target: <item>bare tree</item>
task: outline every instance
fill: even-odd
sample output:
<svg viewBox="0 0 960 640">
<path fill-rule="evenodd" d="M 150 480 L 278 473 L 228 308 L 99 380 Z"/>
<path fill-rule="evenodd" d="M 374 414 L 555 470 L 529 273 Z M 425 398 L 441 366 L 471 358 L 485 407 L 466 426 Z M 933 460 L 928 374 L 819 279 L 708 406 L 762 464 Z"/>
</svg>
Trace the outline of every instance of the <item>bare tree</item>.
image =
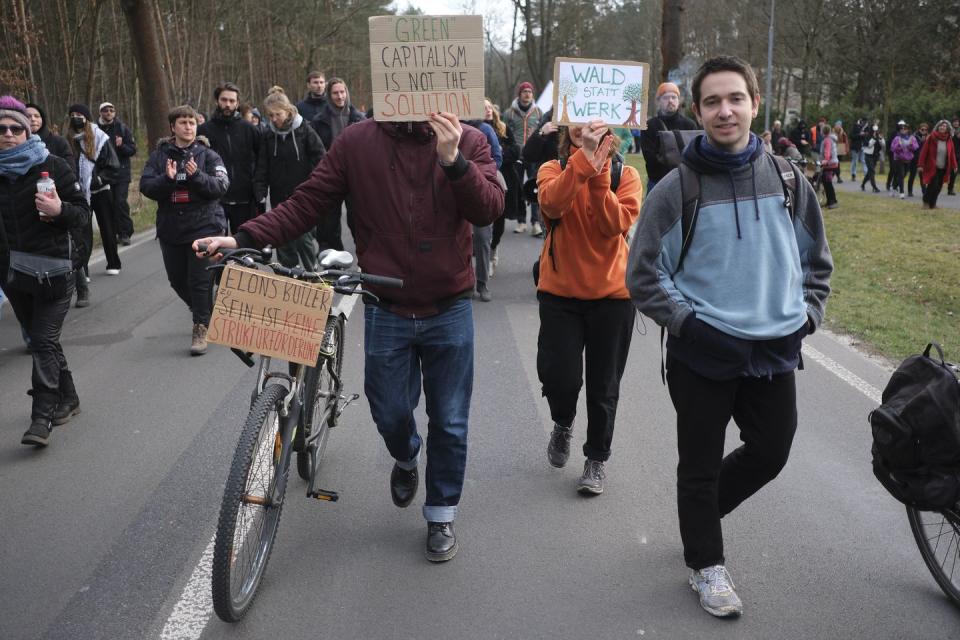
<svg viewBox="0 0 960 640">
<path fill-rule="evenodd" d="M 148 0 L 120 0 L 122 9 L 127 21 L 133 47 L 133 52 L 140 78 L 139 86 L 143 115 L 147 130 L 149 148 L 153 148 L 158 139 L 169 134 L 166 115 L 169 110 L 169 91 L 161 57 L 160 46 L 152 3 Z"/>
</svg>

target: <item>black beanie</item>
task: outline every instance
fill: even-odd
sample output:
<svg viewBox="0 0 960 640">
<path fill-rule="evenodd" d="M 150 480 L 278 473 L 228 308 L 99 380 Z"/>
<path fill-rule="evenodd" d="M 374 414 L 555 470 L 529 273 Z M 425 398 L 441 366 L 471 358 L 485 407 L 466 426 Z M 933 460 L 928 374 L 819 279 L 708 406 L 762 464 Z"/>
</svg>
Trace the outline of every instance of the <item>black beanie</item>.
<svg viewBox="0 0 960 640">
<path fill-rule="evenodd" d="M 93 118 L 91 112 L 87 106 L 83 104 L 78 103 L 70 106 L 67 111 L 68 115 L 75 112 L 83 115 L 87 121 L 92 122 Z"/>
</svg>

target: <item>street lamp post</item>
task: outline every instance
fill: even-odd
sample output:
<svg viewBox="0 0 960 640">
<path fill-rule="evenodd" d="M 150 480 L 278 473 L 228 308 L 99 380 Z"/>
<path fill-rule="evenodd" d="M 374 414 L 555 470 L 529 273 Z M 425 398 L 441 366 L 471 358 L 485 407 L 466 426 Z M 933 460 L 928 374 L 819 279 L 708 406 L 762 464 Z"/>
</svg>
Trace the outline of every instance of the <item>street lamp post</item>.
<svg viewBox="0 0 960 640">
<path fill-rule="evenodd" d="M 770 131 L 770 108 L 772 97 L 773 49 L 774 35 L 774 22 L 775 0 L 771 0 L 770 15 L 770 20 L 768 36 L 768 53 L 765 96 L 766 94 L 764 113 L 764 129 Z"/>
</svg>

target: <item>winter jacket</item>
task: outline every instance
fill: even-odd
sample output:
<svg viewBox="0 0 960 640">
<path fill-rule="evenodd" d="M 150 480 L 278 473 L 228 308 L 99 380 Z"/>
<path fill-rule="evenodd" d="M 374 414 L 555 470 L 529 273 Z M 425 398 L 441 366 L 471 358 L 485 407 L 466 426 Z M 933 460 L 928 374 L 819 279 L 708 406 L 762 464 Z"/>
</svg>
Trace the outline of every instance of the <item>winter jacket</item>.
<svg viewBox="0 0 960 640">
<path fill-rule="evenodd" d="M 95 140 L 94 145 L 97 150 L 95 159 L 91 160 L 84 151 L 82 138 L 78 139 L 74 136 L 75 145 L 70 145 L 75 155 L 75 170 L 82 189 L 88 200 L 92 194 L 109 189 L 110 185 L 118 183 L 119 177 L 120 165 L 113 145 L 109 140 L 106 134 L 96 127 L 92 127 Z"/>
<path fill-rule="evenodd" d="M 469 121 L 462 121 L 462 123 L 473 127 L 482 132 L 486 138 L 491 150 L 492 157 L 499 171 L 503 163 L 503 151 L 498 137 L 491 124 L 481 120 L 471 120 Z"/>
<path fill-rule="evenodd" d="M 786 206 L 784 190 L 775 160 L 758 145 L 748 164 L 730 169 L 720 168 L 706 160 L 701 150 L 702 134 L 687 146 L 681 159 L 685 166 L 699 175 L 701 188 L 696 228 L 680 269 L 682 198 L 679 169 L 672 171 L 646 197 L 630 250 L 626 282 L 637 308 L 669 332 L 667 352 L 698 373 L 713 380 L 726 380 L 746 376 L 765 376 L 788 372 L 798 367 L 802 337 L 822 323 L 833 264 L 825 233 L 821 209 L 809 181 L 798 179 L 792 218 Z"/>
<path fill-rule="evenodd" d="M 299 114 L 310 124 L 319 114 L 322 109 L 326 106 L 328 102 L 325 94 L 318 97 L 313 96 L 313 94 L 309 93 L 296 106 Z"/>
<path fill-rule="evenodd" d="M 502 118 L 507 127 L 511 129 L 515 138 L 519 144 L 525 144 L 530 136 L 536 132 L 540 123 L 544 120 L 543 113 L 536 103 L 532 103 L 526 111 L 522 110 L 519 105 L 519 98 L 513 100 L 513 104 L 503 113 Z"/>
<path fill-rule="evenodd" d="M 821 160 L 822 168 L 836 170 L 839 166 L 837 135 L 831 132 L 828 136 L 822 136 L 821 145 Z"/>
<path fill-rule="evenodd" d="M 50 153 L 66 160 L 71 167 L 75 167 L 75 161 L 72 150 L 68 141 L 64 138 L 52 132 L 47 124 L 47 118 L 45 112 L 37 104 L 29 103 L 25 107 L 37 109 L 41 117 L 42 123 L 40 128 L 36 133 L 45 144 Z"/>
<path fill-rule="evenodd" d="M 695 130 L 700 128 L 694 121 L 684 116 L 679 112 L 667 116 L 659 115 L 648 119 L 646 129 L 641 132 L 641 147 L 649 180 L 659 182 L 672 168 L 658 162 L 657 158 L 661 145 L 659 133 L 663 131 L 686 130 Z"/>
<path fill-rule="evenodd" d="M 280 246 L 318 225 L 319 218 L 349 196 L 352 206 L 352 226 L 360 267 L 367 273 L 404 279 L 404 288 L 366 287 L 381 298 L 380 306 L 405 317 L 424 317 L 440 313 L 453 301 L 471 294 L 475 281 L 472 263 L 472 223 L 482 227 L 489 224 L 503 212 L 504 194 L 497 180 L 495 166 L 483 133 L 464 126 L 456 162 L 447 168 L 439 164 L 434 133 L 425 123 L 380 123 L 367 119 L 347 128 L 307 180 L 280 206 L 243 224 L 236 235 L 239 246 Z"/>
<path fill-rule="evenodd" d="M 906 135 L 898 135 L 893 138 L 891 142 L 891 148 L 894 160 L 904 162 L 911 162 L 914 158 L 919 146 L 916 139 L 913 135 L 908 134 Z"/>
<path fill-rule="evenodd" d="M 860 122 L 856 122 L 851 130 L 849 138 L 850 142 L 850 149 L 853 151 L 860 151 L 863 147 L 864 141 L 862 136 L 864 127 Z"/>
<path fill-rule="evenodd" d="M 90 220 L 90 208 L 71 166 L 65 159 L 50 154 L 45 161 L 34 166 L 24 175 L 14 180 L 0 177 L 0 288 L 6 283 L 10 249 L 60 258 L 75 257 L 75 266 L 79 263 L 78 252 L 72 249 L 68 231 L 84 226 Z M 37 191 L 36 185 L 43 172 L 47 172 L 54 181 L 62 204 L 61 215 L 42 221 L 36 207 L 35 198 Z"/>
<path fill-rule="evenodd" d="M 574 149 L 563 169 L 557 160 L 544 163 L 537 173 L 539 207 L 549 230 L 541 251 L 538 290 L 564 297 L 588 300 L 607 298 L 628 299 L 629 295 L 624 282 L 628 248 L 625 236 L 639 215 L 642 196 L 642 186 L 637 170 L 624 164 L 617 193 L 611 191 L 610 161 L 598 173 L 579 149 Z"/>
<path fill-rule="evenodd" d="M 223 198 L 224 203 L 248 203 L 254 201 L 254 188 L 253 181 L 259 152 L 261 133 L 256 127 L 242 118 L 238 112 L 234 112 L 233 118 L 224 118 L 217 113 L 198 128 L 197 135 L 206 137 L 210 147 L 221 159 L 227 170 L 229 181 L 229 187 Z"/>
<path fill-rule="evenodd" d="M 351 125 L 363 120 L 364 116 L 352 104 L 347 104 L 344 109 L 346 113 L 339 111 L 329 102 L 321 108 L 313 119 L 308 120 L 318 134 L 326 149 L 330 149 L 335 139 L 334 132 L 331 122 L 331 120 L 338 117 L 342 118 L 346 115 L 346 121 L 343 125 L 341 132 Z"/>
<path fill-rule="evenodd" d="M 558 156 L 558 139 L 560 134 L 556 131 L 547 135 L 542 134 L 543 125 L 552 120 L 553 109 L 552 108 L 545 113 L 533 135 L 529 136 L 526 142 L 522 144 L 522 162 L 538 165 L 552 160 L 556 160 Z M 513 137 L 513 131 L 508 127 L 508 133 Z"/>
<path fill-rule="evenodd" d="M 228 190 L 229 180 L 223 161 L 216 152 L 209 148 L 209 141 L 199 136 L 192 144 L 185 148 L 178 147 L 172 137 L 160 141 L 157 148 L 149 157 L 140 180 L 139 188 L 143 195 L 158 202 L 157 219 L 157 235 L 160 240 L 169 244 L 188 244 L 200 237 L 224 234 L 227 227 L 225 215 L 220 201 Z M 166 166 L 169 158 L 177 163 L 177 173 L 174 179 L 167 177 Z M 185 165 L 192 156 L 199 168 L 191 177 L 186 174 Z"/>
<path fill-rule="evenodd" d="M 938 170 L 936 164 L 938 143 L 942 141 L 938 139 L 935 126 L 934 131 L 927 136 L 918 156 L 918 166 L 922 171 L 921 179 L 924 186 L 931 184 Z M 951 173 L 957 170 L 958 164 L 956 153 L 952 137 L 948 136 L 945 141 L 946 145 L 946 164 L 944 168 L 943 183 L 947 183 Z"/>
<path fill-rule="evenodd" d="M 129 127 L 116 118 L 109 125 L 98 121 L 98 126 L 108 137 L 111 145 L 114 149 L 119 160 L 120 169 L 119 170 L 117 184 L 131 182 L 131 157 L 135 155 L 137 151 L 136 143 L 132 132 Z M 123 138 L 121 146 L 116 146 L 115 141 L 117 137 Z"/>
<path fill-rule="evenodd" d="M 296 115 L 288 130 L 278 131 L 270 123 L 261 142 L 254 183 L 255 198 L 258 202 L 265 198 L 269 189 L 271 206 L 274 207 L 290 197 L 298 185 L 306 179 L 324 155 L 326 150 L 318 135 L 302 116 Z"/>
</svg>

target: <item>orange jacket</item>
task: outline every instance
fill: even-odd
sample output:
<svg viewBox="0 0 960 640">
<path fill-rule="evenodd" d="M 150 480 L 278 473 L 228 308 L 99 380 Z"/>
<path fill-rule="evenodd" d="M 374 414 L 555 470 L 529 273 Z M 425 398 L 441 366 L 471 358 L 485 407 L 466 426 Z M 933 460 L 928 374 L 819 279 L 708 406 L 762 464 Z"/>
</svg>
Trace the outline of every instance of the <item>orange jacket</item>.
<svg viewBox="0 0 960 640">
<path fill-rule="evenodd" d="M 642 194 L 642 185 L 637 170 L 624 164 L 616 195 L 610 189 L 610 161 L 599 174 L 577 148 L 569 158 L 563 171 L 558 160 L 550 161 L 540 167 L 537 177 L 539 203 L 545 220 L 550 226 L 541 254 L 538 290 L 564 297 L 588 300 L 607 298 L 627 299 L 630 295 L 624 283 L 628 249 L 625 235 L 639 216 Z"/>
</svg>

